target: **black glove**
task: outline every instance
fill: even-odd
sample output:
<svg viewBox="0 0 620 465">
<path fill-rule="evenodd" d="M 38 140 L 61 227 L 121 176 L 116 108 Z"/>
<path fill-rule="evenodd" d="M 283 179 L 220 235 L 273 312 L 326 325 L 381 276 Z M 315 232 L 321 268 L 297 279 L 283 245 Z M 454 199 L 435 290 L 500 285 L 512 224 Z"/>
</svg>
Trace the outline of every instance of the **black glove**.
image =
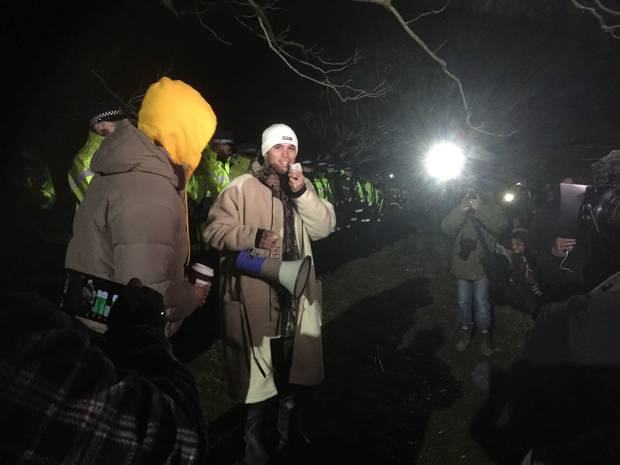
<svg viewBox="0 0 620 465">
<path fill-rule="evenodd" d="M 106 344 L 104 349 L 109 358 L 120 368 L 135 369 L 144 374 L 153 374 L 164 368 L 170 360 L 171 347 L 164 334 L 165 318 L 163 299 L 161 294 L 147 287 L 143 287 L 140 281 L 134 277 L 129 283 L 119 297 L 110 313 L 108 321 L 108 329 L 105 335 Z"/>
<path fill-rule="evenodd" d="M 165 324 L 165 314 L 162 294 L 147 287 L 143 287 L 139 279 L 133 277 L 115 303 L 108 320 L 108 326 L 109 330 L 126 330 L 136 326 L 149 326 L 163 331 Z"/>
</svg>

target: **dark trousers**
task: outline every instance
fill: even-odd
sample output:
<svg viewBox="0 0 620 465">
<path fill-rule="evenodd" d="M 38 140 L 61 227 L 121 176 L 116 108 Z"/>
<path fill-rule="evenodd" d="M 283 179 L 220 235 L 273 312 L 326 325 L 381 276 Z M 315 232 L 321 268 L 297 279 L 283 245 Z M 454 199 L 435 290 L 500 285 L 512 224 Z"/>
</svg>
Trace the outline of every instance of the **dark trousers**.
<svg viewBox="0 0 620 465">
<path fill-rule="evenodd" d="M 272 398 L 256 403 L 248 404 L 244 435 L 245 441 L 245 461 L 247 465 L 266 465 L 286 463 L 291 452 L 295 449 L 300 438 L 305 438 L 299 426 L 299 408 L 306 396 L 306 388 L 288 383 L 288 377 L 292 358 L 293 338 L 281 338 L 272 340 L 272 364 L 274 368 L 274 376 L 278 394 Z"/>
</svg>

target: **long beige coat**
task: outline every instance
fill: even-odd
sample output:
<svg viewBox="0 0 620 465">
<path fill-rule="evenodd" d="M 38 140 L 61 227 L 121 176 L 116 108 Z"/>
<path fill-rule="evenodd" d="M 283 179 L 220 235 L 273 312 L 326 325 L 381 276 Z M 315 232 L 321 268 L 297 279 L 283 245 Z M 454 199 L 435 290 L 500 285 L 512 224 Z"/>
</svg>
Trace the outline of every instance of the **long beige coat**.
<svg viewBox="0 0 620 465">
<path fill-rule="evenodd" d="M 178 323 L 200 305 L 190 283 L 184 280 L 184 266 L 188 249 L 184 195 L 185 181 L 182 167 L 172 163 L 165 149 L 154 144 L 146 135 L 126 121 L 121 121 L 114 133 L 106 138 L 92 159 L 91 168 L 95 173 L 84 200 L 76 212 L 73 225 L 73 235 L 68 246 L 65 261 L 65 267 L 123 284 L 135 277 L 164 296 L 164 302 L 172 311 L 168 318 Z"/>
<path fill-rule="evenodd" d="M 205 230 L 205 240 L 216 249 L 223 251 L 221 265 L 221 298 L 223 314 L 223 337 L 229 380 L 229 391 L 234 400 L 249 403 L 259 402 L 277 394 L 273 376 L 270 345 L 270 339 L 278 335 L 278 316 L 272 305 L 276 292 L 271 282 L 239 273 L 234 264 L 237 251 L 252 249 L 254 254 L 279 258 L 277 251 L 282 250 L 283 226 L 283 207 L 280 200 L 273 198 L 271 190 L 258 181 L 253 175 L 245 174 L 234 180 L 219 196 L 210 210 L 208 225 Z M 324 378 L 321 336 L 321 288 L 313 266 L 307 286 L 299 302 L 298 322 L 295 337 L 292 366 L 289 379 L 291 383 L 303 385 L 317 385 Z M 328 202 L 319 198 L 310 182 L 306 180 L 306 192 L 295 200 L 296 208 L 294 224 L 297 243 L 303 256 L 312 254 L 310 241 L 326 237 L 334 230 L 336 219 L 333 206 Z M 273 251 L 254 248 L 258 229 L 273 230 L 281 239 Z M 266 375 L 262 375 L 252 355 L 257 358 Z"/>
</svg>

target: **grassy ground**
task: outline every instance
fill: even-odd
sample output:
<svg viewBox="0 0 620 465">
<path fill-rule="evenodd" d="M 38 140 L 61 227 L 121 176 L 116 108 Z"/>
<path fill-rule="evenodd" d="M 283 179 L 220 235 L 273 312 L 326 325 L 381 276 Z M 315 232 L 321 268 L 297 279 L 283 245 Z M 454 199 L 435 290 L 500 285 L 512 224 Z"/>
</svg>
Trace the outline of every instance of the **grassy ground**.
<svg viewBox="0 0 620 465">
<path fill-rule="evenodd" d="M 471 373 L 505 370 L 518 351 L 531 322 L 528 317 L 506 307 L 495 308 L 495 335 L 496 353 L 490 357 L 482 357 L 477 338 L 463 354 L 455 351 L 454 281 L 447 271 L 448 246 L 437 232 L 421 228 L 408 236 L 383 247 L 367 256 L 350 260 L 322 276 L 324 297 L 324 337 L 326 381 L 316 389 L 306 426 L 314 445 L 306 456 L 307 463 L 326 464 L 492 464 L 496 463 L 471 435 L 471 423 L 486 399 L 488 393 L 476 383 Z M 214 336 L 204 352 L 190 361 L 189 366 L 197 378 L 209 431 L 212 463 L 240 463 L 242 451 L 242 409 L 232 404 L 226 396 L 224 371 L 220 341 Z"/>
</svg>

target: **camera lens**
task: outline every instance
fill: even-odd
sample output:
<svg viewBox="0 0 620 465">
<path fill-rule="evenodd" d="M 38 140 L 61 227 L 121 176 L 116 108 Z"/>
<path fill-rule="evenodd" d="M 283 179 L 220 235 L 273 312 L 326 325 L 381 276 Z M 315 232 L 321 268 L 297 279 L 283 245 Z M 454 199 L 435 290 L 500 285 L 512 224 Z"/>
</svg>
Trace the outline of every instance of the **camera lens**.
<svg viewBox="0 0 620 465">
<path fill-rule="evenodd" d="M 599 227 L 606 237 L 615 241 L 616 242 L 620 241 L 620 187 L 616 187 L 605 191 L 601 196 L 594 210 Z"/>
</svg>

